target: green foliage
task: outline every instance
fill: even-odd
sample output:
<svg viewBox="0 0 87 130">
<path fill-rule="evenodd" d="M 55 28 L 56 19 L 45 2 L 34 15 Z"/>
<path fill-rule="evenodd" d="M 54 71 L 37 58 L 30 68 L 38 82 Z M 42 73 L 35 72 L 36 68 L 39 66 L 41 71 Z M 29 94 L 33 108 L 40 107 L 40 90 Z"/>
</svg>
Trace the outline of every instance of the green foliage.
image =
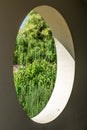
<svg viewBox="0 0 87 130">
<path fill-rule="evenodd" d="M 39 14 L 33 11 L 31 11 L 31 12 L 28 16 L 28 18 L 23 28 L 19 30 L 16 40 L 16 45 L 14 55 L 14 64 L 21 64 L 25 65 L 29 63 L 30 62 L 31 62 L 36 58 L 44 58 L 44 57 L 49 60 L 53 62 L 53 60 L 54 62 L 56 57 L 55 53 L 55 49 L 54 45 L 55 47 L 53 36 L 52 38 L 52 33 L 46 22 L 44 20 Z M 52 56 L 53 51 L 54 53 Z M 39 53 L 38 51 L 39 49 Z"/>
<path fill-rule="evenodd" d="M 14 54 L 14 58 L 13 63 L 14 65 L 17 64 L 17 68 L 14 69 L 14 81 L 17 94 L 19 101 L 23 108 L 26 112 L 29 117 L 33 117 L 39 113 L 46 105 L 52 93 L 54 87 L 56 76 L 56 51 L 55 44 L 54 40 L 52 36 L 52 33 L 46 22 L 44 20 L 39 14 L 34 11 L 32 11 L 28 14 L 27 18 L 28 16 L 27 20 L 24 25 L 19 31 L 16 40 L 16 44 Z"/>
<path fill-rule="evenodd" d="M 32 117 L 38 114 L 45 106 L 49 99 L 52 92 L 55 81 L 56 71 L 56 64 L 51 64 L 46 61 L 47 60 L 34 60 L 34 62 L 33 63 L 26 66 L 27 67 L 20 66 L 16 69 L 18 70 L 14 72 L 14 74 L 16 90 L 19 100 L 23 107 L 26 112 L 27 112 L 28 116 Z"/>
</svg>

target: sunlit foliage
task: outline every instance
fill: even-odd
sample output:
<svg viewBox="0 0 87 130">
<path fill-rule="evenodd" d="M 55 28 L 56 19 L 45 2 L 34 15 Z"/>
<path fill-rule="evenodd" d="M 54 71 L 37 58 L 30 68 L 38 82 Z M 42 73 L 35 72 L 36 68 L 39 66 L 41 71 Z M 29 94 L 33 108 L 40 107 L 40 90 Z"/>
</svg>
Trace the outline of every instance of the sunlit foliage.
<svg viewBox="0 0 87 130">
<path fill-rule="evenodd" d="M 39 14 L 34 11 L 32 11 L 28 14 L 27 19 L 23 26 L 19 31 L 16 40 L 16 44 L 13 58 L 14 58 L 13 62 L 14 68 L 14 73 L 13 71 L 14 76 L 14 80 L 16 91 L 19 101 L 23 108 L 26 112 L 29 117 L 33 117 L 39 113 L 46 105 L 51 95 L 55 84 L 56 74 L 56 49 L 54 40 L 52 34 L 51 30 L 45 21 Z"/>
</svg>

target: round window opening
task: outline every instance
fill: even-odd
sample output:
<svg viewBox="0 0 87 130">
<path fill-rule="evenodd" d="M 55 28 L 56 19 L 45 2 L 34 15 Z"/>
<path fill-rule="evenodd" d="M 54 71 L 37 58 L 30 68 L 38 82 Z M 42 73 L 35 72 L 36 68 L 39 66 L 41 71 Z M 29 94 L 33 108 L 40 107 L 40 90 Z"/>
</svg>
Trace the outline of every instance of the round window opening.
<svg viewBox="0 0 87 130">
<path fill-rule="evenodd" d="M 63 17 L 54 8 L 47 6 L 39 6 L 30 11 L 29 13 L 24 19 L 20 27 L 17 35 L 16 40 L 15 48 L 13 54 L 13 69 L 14 83 L 16 92 L 19 102 L 21 105 L 23 109 L 29 118 L 34 121 L 41 124 L 50 122 L 57 118 L 64 109 L 70 97 L 73 86 L 74 77 L 75 71 L 74 49 L 71 34 L 67 25 Z"/>
</svg>

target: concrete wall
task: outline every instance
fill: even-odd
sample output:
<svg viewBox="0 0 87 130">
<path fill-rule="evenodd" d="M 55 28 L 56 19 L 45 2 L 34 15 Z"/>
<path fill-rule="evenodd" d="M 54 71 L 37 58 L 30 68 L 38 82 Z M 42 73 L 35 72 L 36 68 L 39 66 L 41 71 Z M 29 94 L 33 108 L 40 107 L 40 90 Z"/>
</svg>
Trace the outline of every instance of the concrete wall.
<svg viewBox="0 0 87 130">
<path fill-rule="evenodd" d="M 86 72 L 87 68 L 87 15 L 87 4 L 81 0 L 29 0 L 0 0 L 0 130 L 86 130 L 87 128 L 87 76 Z M 13 81 L 13 73 L 12 75 L 13 70 L 12 66 L 13 56 L 13 51 L 14 49 L 16 36 L 20 25 L 24 18 L 28 13 L 30 10 L 41 5 L 47 5 L 51 6 L 59 11 L 65 19 L 68 25 L 71 32 L 75 50 L 75 56 L 76 66 L 75 79 L 72 94 L 66 108 L 63 112 L 57 119 L 52 122 L 48 124 L 42 125 L 35 123 L 28 118 L 24 112 L 19 104 L 16 94 Z M 45 10 L 43 12 L 47 13 Z"/>
</svg>

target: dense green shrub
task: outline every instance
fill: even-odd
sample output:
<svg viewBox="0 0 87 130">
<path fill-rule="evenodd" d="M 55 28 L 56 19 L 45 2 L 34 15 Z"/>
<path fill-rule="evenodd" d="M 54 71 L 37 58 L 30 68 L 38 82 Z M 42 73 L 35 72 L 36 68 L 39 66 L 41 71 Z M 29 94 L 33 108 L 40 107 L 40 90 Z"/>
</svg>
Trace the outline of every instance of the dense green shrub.
<svg viewBox="0 0 87 130">
<path fill-rule="evenodd" d="M 32 117 L 38 114 L 45 106 L 49 99 L 52 92 L 55 81 L 56 71 L 56 64 L 51 64 L 49 63 L 45 60 L 34 60 L 34 62 L 33 63 L 26 66 L 27 67 L 21 66 L 20 65 L 14 73 L 15 82 L 16 90 L 19 100 L 23 107 L 26 112 L 27 112 L 28 116 Z"/>
<path fill-rule="evenodd" d="M 16 44 L 14 54 L 14 59 L 13 63 L 14 65 L 16 64 L 18 66 L 14 67 L 14 81 L 17 95 L 20 103 L 25 111 L 29 117 L 33 117 L 39 113 L 46 105 L 51 95 L 55 84 L 56 74 L 56 52 L 55 43 L 53 38 L 52 33 L 46 22 L 44 20 L 39 14 L 34 11 L 31 11 L 29 15 L 28 14 L 27 19 L 23 27 L 19 30 L 16 40 Z"/>
</svg>

